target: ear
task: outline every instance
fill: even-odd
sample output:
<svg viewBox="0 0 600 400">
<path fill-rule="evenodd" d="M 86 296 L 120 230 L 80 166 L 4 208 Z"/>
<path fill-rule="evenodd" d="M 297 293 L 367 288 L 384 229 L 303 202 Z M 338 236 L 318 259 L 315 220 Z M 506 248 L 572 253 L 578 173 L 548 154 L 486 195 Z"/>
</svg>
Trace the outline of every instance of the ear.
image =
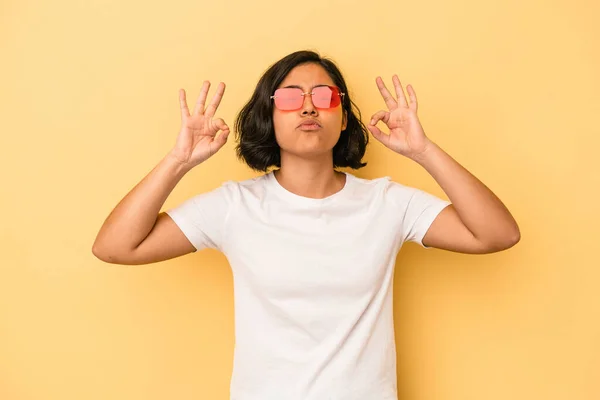
<svg viewBox="0 0 600 400">
<path fill-rule="evenodd" d="M 347 127 L 347 111 L 345 110 L 343 110 L 343 116 L 342 125 L 342 129 L 340 130 L 344 131 Z"/>
</svg>

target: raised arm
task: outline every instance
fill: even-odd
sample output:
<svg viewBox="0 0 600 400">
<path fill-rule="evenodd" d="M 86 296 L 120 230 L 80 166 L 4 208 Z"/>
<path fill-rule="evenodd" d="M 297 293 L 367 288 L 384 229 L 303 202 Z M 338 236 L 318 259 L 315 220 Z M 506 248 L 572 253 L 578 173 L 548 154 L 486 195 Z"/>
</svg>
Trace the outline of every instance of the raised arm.
<svg viewBox="0 0 600 400">
<path fill-rule="evenodd" d="M 181 88 L 179 94 L 182 124 L 175 146 L 146 177 L 141 180 L 117 205 L 105 220 L 93 244 L 92 251 L 96 257 L 108 263 L 125 264 L 146 264 L 166 260 L 192 252 L 196 249 L 166 213 L 159 213 L 167 198 L 177 184 L 187 172 L 213 155 L 226 143 L 230 130 L 222 119 L 213 119 L 226 87 L 223 83 L 219 84 L 211 103 L 204 109 L 210 83 L 205 80 L 194 111 L 191 115 L 187 105 L 185 91 Z"/>
<path fill-rule="evenodd" d="M 429 228 L 422 241 L 425 246 L 465 253 L 488 253 L 500 251 L 512 247 L 520 240 L 520 231 L 515 219 L 496 195 L 479 180 L 428 138 L 425 134 L 417 116 L 417 96 L 411 85 L 407 86 L 410 102 L 406 99 L 402 85 L 396 75 L 393 79 L 397 100 L 390 93 L 379 76 L 376 80 L 377 85 L 388 108 L 374 114 L 368 128 L 376 139 L 392 150 L 413 160 L 425 168 L 432 176 L 444 191 L 452 204 L 441 211 Z M 379 120 L 385 123 L 390 130 L 389 134 L 383 133 L 376 125 Z"/>
</svg>

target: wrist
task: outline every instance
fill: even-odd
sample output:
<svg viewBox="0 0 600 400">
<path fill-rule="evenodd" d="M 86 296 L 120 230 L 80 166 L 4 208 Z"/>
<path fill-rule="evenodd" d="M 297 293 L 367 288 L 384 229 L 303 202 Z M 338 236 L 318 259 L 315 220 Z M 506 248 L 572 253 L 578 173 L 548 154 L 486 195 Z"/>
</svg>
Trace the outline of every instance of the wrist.
<svg viewBox="0 0 600 400">
<path fill-rule="evenodd" d="M 171 152 L 169 152 L 163 159 L 163 163 L 167 164 L 168 169 L 172 171 L 177 175 L 183 176 L 188 172 L 194 167 L 182 161 Z"/>
<path fill-rule="evenodd" d="M 411 155 L 411 159 L 421 165 L 422 165 L 432 158 L 437 150 L 439 150 L 439 146 L 430 140 L 427 140 L 426 144 L 421 151 L 415 154 Z"/>
</svg>

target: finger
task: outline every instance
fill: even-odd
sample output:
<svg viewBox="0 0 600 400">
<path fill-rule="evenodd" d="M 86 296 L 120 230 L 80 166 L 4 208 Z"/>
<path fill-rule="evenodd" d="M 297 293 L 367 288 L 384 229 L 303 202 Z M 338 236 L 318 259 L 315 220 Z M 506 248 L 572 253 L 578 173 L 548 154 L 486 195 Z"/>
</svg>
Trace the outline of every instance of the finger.
<svg viewBox="0 0 600 400">
<path fill-rule="evenodd" d="M 418 107 L 417 97 L 413 87 L 409 84 L 407 87 L 407 89 L 409 96 L 410 100 L 410 104 L 409 106 L 412 110 L 417 111 Z"/>
<path fill-rule="evenodd" d="M 375 79 L 379 90 L 382 95 L 387 107 L 391 110 L 396 108 L 397 106 L 397 102 L 389 92 L 380 76 Z"/>
<path fill-rule="evenodd" d="M 202 115 L 204 113 L 204 109 L 205 103 L 210 86 L 210 82 L 208 81 L 204 81 L 202 86 L 201 91 L 196 103 L 194 111 L 194 114 Z"/>
<path fill-rule="evenodd" d="M 217 129 L 218 130 L 222 130 L 229 129 L 229 128 L 222 118 L 218 118 L 218 119 L 213 120 L 213 124 Z"/>
<path fill-rule="evenodd" d="M 206 109 L 205 114 L 205 115 L 210 117 L 214 116 L 223 96 L 225 88 L 225 84 L 222 82 L 220 82 L 214 95 L 211 101 L 211 102 Z"/>
<path fill-rule="evenodd" d="M 215 154 L 217 152 L 226 144 L 228 136 L 229 136 L 229 131 L 228 131 L 221 133 L 218 138 L 214 139 L 212 143 L 211 144 L 211 155 Z"/>
<path fill-rule="evenodd" d="M 180 108 L 182 116 L 182 118 L 186 118 L 190 116 L 189 111 L 186 100 L 186 94 L 184 89 L 179 89 L 179 96 Z"/>
<path fill-rule="evenodd" d="M 389 139 L 389 135 L 388 135 L 384 133 L 377 127 L 373 125 L 368 125 L 367 128 L 372 134 L 375 138 L 386 146 L 388 145 Z"/>
<path fill-rule="evenodd" d="M 399 105 L 402 107 L 408 107 L 407 102 L 403 88 L 397 75 L 392 76 L 392 81 L 394 85 Z"/>
<path fill-rule="evenodd" d="M 389 119 L 389 112 L 382 110 L 381 110 L 377 112 L 371 117 L 370 124 L 371 125 L 376 125 L 381 119 L 386 125 Z"/>
<path fill-rule="evenodd" d="M 215 151 L 217 151 L 222 147 L 223 147 L 226 142 L 230 132 L 230 128 L 226 125 L 222 119 L 218 119 L 216 124 L 221 131 L 221 132 L 213 141 L 216 147 Z"/>
</svg>

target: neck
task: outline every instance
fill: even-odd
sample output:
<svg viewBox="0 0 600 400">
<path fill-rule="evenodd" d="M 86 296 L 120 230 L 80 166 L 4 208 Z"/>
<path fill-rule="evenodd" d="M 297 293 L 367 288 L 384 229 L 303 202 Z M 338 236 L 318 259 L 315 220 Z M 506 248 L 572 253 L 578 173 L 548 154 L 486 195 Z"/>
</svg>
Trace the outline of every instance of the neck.
<svg viewBox="0 0 600 400">
<path fill-rule="evenodd" d="M 346 178 L 345 174 L 334 170 L 332 156 L 321 158 L 323 159 L 303 159 L 293 156 L 285 156 L 282 153 L 281 162 L 281 168 L 273 172 L 280 185 L 289 191 L 300 196 L 311 198 L 324 198 L 340 191 L 344 187 Z"/>
</svg>

